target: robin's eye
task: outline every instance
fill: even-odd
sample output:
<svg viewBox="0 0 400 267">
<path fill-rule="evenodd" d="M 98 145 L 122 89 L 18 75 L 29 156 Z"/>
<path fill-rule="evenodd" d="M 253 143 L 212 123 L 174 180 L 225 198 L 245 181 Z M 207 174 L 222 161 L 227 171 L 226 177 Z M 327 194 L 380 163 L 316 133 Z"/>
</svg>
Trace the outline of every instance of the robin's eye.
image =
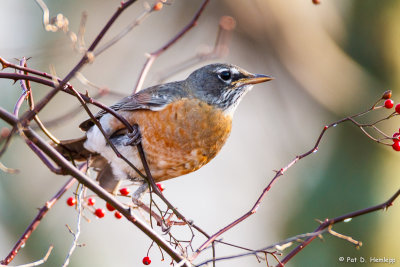
<svg viewBox="0 0 400 267">
<path fill-rule="evenodd" d="M 219 73 L 219 78 L 224 81 L 227 81 L 231 79 L 231 72 L 229 71 L 223 71 Z"/>
</svg>

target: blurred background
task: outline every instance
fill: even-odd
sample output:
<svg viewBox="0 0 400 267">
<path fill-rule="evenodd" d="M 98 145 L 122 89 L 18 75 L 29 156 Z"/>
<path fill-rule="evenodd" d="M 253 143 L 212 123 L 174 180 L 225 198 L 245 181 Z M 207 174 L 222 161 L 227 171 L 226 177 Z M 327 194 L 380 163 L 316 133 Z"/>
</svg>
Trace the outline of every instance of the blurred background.
<svg viewBox="0 0 400 267">
<path fill-rule="evenodd" d="M 366 109 L 388 89 L 393 90 L 393 99 L 400 102 L 400 69 L 400 1 L 352 0 L 322 1 L 321 5 L 313 5 L 311 1 L 235 0 L 211 1 L 200 18 L 197 26 L 157 59 L 144 83 L 144 87 L 156 84 L 162 73 L 179 63 L 214 45 L 221 16 L 228 15 L 235 18 L 237 25 L 231 36 L 228 54 L 225 58 L 203 62 L 170 77 L 169 81 L 183 79 L 192 71 L 202 65 L 214 62 L 226 62 L 238 65 L 251 72 L 271 75 L 276 79 L 266 84 L 257 85 L 244 99 L 236 112 L 230 139 L 215 159 L 195 173 L 165 182 L 165 195 L 180 211 L 210 234 L 215 232 L 249 210 L 274 174 L 274 170 L 279 169 L 312 147 L 324 125 Z M 257 213 L 224 235 L 222 240 L 253 249 L 258 249 L 295 235 L 313 231 L 318 225 L 315 219 L 331 218 L 386 201 L 399 187 L 400 155 L 387 146 L 379 145 L 368 138 L 356 127 L 348 123 L 329 130 L 322 141 L 318 152 L 302 160 L 281 177 L 264 200 Z M 159 48 L 191 20 L 202 1 L 173 0 L 160 11 L 154 13 L 119 42 L 82 70 L 86 78 L 97 85 L 125 95 L 130 94 L 146 59 L 145 54 Z M 1 159 L 6 166 L 19 169 L 21 173 L 14 175 L 0 173 L 0 258 L 4 258 L 40 208 L 69 178 L 51 173 L 19 138 L 15 138 L 9 150 Z M 2 12 L 0 56 L 16 64 L 15 58 L 30 57 L 29 67 L 48 72 L 51 63 L 59 77 L 64 77 L 81 57 L 73 50 L 69 38 L 61 32 L 54 33 L 44 32 L 42 24 L 42 11 L 34 1 L 2 0 L 0 4 Z M 361 266 L 376 266 L 368 262 L 370 257 L 396 258 L 396 266 L 400 266 L 400 233 L 398 229 L 400 216 L 399 200 L 388 210 L 369 214 L 335 226 L 334 230 L 363 242 L 363 246 L 358 250 L 349 242 L 324 234 L 324 240 L 315 240 L 286 266 L 341 266 L 338 257 L 364 257 L 368 261 Z M 125 220 L 117 221 L 109 211 L 101 221 L 88 213 L 91 222 L 82 221 L 80 243 L 85 243 L 72 256 L 70 266 L 140 266 L 151 242 L 146 236 Z M 53 207 L 11 265 L 23 264 L 42 258 L 51 243 L 55 247 L 48 261 L 42 266 L 61 266 L 72 243 L 72 236 L 64 225 L 76 228 L 76 211 L 65 204 L 65 200 L 74 194 L 75 186 Z M 82 12 L 88 13 L 85 38 L 87 44 L 91 42 L 117 7 L 120 1 L 91 0 L 46 1 L 52 16 L 61 13 L 69 19 L 71 30 L 77 33 Z M 39 115 L 44 122 L 78 108 L 77 100 L 61 92 Z M 82 136 L 77 125 L 88 116 L 83 111 L 77 116 L 51 130 L 60 140 Z M 11 112 L 20 92 L 19 85 L 7 80 L 0 80 L 0 105 Z M 104 39 L 109 40 L 144 11 L 144 1 L 138 1 L 123 14 Z M 253 255 L 233 260 L 220 262 L 216 266 L 262 266 Z M 169 256 L 162 262 L 159 249 L 153 246 L 150 252 L 151 266 L 169 266 Z M 390 135 L 399 129 L 399 120 L 395 118 L 379 126 Z M 238 249 L 217 245 L 217 257 L 242 253 Z M 34 96 L 37 101 L 50 89 L 33 83 Z M 72 84 L 81 92 L 87 90 L 93 94 L 95 90 L 73 79 Z M 389 114 L 388 110 L 379 110 L 364 122 Z M 184 226 L 177 231 L 182 238 L 190 238 L 190 231 Z M 108 105 L 116 102 L 119 98 L 107 96 L 100 100 Z M 192 247 L 197 248 L 205 239 L 197 233 Z M 209 249 L 198 259 L 197 263 L 212 257 Z M 96 206 L 104 208 L 104 202 L 98 199 Z M 269 264 L 276 265 L 275 260 L 269 256 Z"/>
</svg>

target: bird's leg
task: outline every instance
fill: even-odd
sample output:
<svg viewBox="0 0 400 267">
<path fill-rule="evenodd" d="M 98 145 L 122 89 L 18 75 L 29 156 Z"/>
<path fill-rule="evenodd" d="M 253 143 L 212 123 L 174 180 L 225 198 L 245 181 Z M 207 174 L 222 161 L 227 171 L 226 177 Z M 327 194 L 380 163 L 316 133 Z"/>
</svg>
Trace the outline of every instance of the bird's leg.
<svg viewBox="0 0 400 267">
<path fill-rule="evenodd" d="M 148 192 L 149 188 L 149 186 L 147 182 L 145 180 L 132 195 L 132 201 L 135 205 L 139 205 L 139 202 L 144 195 L 144 194 Z"/>
<path fill-rule="evenodd" d="M 144 209 L 156 219 L 164 234 L 168 234 L 171 229 L 172 223 L 170 224 L 168 220 L 166 221 L 162 218 L 151 211 L 151 209 L 144 205 L 142 201 L 141 203 L 141 199 L 144 195 L 146 193 L 149 191 L 149 184 L 145 181 L 143 181 L 143 184 L 139 186 L 139 187 L 132 195 L 132 201 L 135 205 Z"/>
<path fill-rule="evenodd" d="M 138 189 L 132 194 L 132 201 L 137 207 L 142 209 L 146 212 L 150 214 L 157 222 L 157 225 L 161 227 L 163 234 L 168 234 L 171 228 L 171 226 L 175 223 L 170 223 L 169 219 L 173 216 L 173 214 L 169 216 L 167 220 L 166 220 L 162 217 L 154 212 L 151 208 L 142 202 L 141 199 L 145 193 L 147 193 L 149 189 L 148 183 L 144 181 L 142 185 L 140 185 Z"/>
<path fill-rule="evenodd" d="M 131 127 L 133 127 L 133 131 L 132 132 L 128 132 L 127 135 L 129 138 L 129 140 L 124 143 L 125 146 L 129 146 L 127 145 L 133 146 L 137 146 L 141 141 L 141 135 L 139 130 L 139 126 L 136 124 L 135 124 Z"/>
</svg>

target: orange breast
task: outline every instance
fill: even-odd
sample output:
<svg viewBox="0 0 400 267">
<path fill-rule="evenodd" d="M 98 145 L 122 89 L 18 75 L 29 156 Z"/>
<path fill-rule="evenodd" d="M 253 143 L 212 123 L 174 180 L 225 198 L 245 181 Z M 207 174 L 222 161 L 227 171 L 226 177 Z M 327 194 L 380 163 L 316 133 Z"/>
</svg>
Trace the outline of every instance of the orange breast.
<svg viewBox="0 0 400 267">
<path fill-rule="evenodd" d="M 183 99 L 168 105 L 162 110 L 158 111 L 140 110 L 132 112 L 119 112 L 132 124 L 138 123 L 142 136 L 142 143 L 153 176 L 156 181 L 160 181 L 172 178 L 197 170 L 216 156 L 229 136 L 231 129 L 231 117 L 223 114 L 222 111 L 198 100 L 192 99 Z"/>
</svg>

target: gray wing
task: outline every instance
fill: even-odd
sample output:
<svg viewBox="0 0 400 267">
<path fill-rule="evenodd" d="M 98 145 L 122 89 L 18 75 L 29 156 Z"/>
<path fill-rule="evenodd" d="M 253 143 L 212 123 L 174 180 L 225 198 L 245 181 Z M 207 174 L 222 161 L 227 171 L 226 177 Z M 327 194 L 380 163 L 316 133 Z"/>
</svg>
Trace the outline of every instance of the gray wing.
<svg viewBox="0 0 400 267">
<path fill-rule="evenodd" d="M 184 89 L 182 80 L 181 82 L 175 82 L 162 85 L 154 86 L 143 90 L 133 95 L 124 98 L 117 103 L 109 107 L 110 108 L 115 111 L 121 111 L 146 110 L 158 110 L 168 104 L 177 99 L 179 99 L 188 95 L 188 92 Z M 80 124 L 79 127 L 84 131 L 88 131 L 94 124 L 92 120 L 88 119 Z M 102 110 L 95 115 L 95 118 L 99 120 L 103 115 L 107 113 L 106 111 Z"/>
</svg>

